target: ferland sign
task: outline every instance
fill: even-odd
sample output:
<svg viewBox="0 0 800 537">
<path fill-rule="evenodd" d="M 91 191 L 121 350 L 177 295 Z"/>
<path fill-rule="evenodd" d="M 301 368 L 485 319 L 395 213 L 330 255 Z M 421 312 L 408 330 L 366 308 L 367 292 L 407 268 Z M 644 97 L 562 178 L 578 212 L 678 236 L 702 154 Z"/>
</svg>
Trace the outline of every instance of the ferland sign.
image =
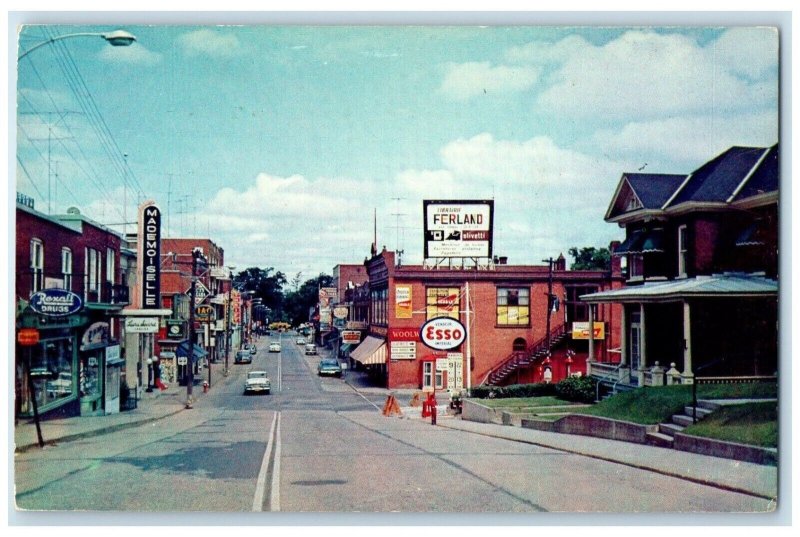
<svg viewBox="0 0 800 537">
<path fill-rule="evenodd" d="M 424 200 L 424 258 L 486 258 L 492 256 L 493 213 L 494 200 Z"/>
<path fill-rule="evenodd" d="M 466 336 L 466 330 L 463 324 L 457 320 L 449 317 L 439 317 L 427 321 L 420 329 L 420 336 L 422 343 L 434 350 L 450 350 L 458 347 L 464 340 Z"/>
</svg>

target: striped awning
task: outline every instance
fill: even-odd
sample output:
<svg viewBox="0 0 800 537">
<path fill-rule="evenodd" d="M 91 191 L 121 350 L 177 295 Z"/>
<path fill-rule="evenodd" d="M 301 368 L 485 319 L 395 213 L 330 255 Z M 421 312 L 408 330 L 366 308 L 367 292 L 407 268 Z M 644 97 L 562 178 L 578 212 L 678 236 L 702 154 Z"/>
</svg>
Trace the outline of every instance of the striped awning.
<svg viewBox="0 0 800 537">
<path fill-rule="evenodd" d="M 371 336 L 367 336 L 367 338 L 356 348 L 350 354 L 351 358 L 365 365 L 385 364 L 386 360 L 386 351 L 385 340 Z"/>
</svg>

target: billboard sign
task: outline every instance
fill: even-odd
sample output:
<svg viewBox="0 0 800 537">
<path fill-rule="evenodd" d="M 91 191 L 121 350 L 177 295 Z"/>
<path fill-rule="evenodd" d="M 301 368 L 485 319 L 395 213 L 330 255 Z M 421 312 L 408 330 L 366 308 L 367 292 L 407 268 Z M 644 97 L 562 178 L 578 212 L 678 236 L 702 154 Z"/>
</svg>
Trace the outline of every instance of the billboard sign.
<svg viewBox="0 0 800 537">
<path fill-rule="evenodd" d="M 79 312 L 83 307 L 83 303 L 80 296 L 66 289 L 44 289 L 33 294 L 30 299 L 29 306 L 36 313 L 41 315 L 58 317 L 71 315 Z"/>
<path fill-rule="evenodd" d="M 409 285 L 397 285 L 395 288 L 395 317 L 399 319 L 408 319 L 412 318 L 412 287 Z"/>
<path fill-rule="evenodd" d="M 449 350 L 457 348 L 464 340 L 466 336 L 466 329 L 459 321 L 448 317 L 440 317 L 429 320 L 419 329 L 421 341 L 430 348 L 436 350 Z"/>
<path fill-rule="evenodd" d="M 141 308 L 146 309 L 160 309 L 160 270 L 161 264 L 160 253 L 161 231 L 161 211 L 151 200 L 141 205 L 138 226 L 138 250 L 137 254 L 139 270 L 141 274 Z"/>
<path fill-rule="evenodd" d="M 492 256 L 493 208 L 494 200 L 423 200 L 424 216 L 424 258 L 483 258 Z"/>
</svg>

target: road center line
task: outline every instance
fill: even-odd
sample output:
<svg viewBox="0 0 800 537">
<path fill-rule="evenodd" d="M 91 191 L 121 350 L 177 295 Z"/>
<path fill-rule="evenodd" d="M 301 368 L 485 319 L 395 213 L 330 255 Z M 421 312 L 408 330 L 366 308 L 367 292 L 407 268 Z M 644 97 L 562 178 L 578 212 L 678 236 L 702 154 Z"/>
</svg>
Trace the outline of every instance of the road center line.
<svg viewBox="0 0 800 537">
<path fill-rule="evenodd" d="M 252 511 L 259 512 L 263 510 L 264 497 L 265 491 L 266 480 L 273 444 L 273 439 L 278 419 L 278 412 L 275 412 L 273 416 L 273 420 L 271 426 L 267 445 L 258 476 L 256 489 L 252 507 Z"/>
</svg>

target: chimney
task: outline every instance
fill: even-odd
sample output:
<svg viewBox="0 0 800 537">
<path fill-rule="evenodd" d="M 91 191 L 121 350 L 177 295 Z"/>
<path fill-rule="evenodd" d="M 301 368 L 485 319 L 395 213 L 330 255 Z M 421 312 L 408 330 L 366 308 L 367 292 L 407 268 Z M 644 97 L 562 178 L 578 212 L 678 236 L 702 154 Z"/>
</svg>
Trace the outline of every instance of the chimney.
<svg viewBox="0 0 800 537">
<path fill-rule="evenodd" d="M 612 276 L 622 276 L 621 257 L 613 254 L 619 247 L 621 243 L 620 241 L 612 241 L 609 245 L 609 250 L 611 253 L 611 259 L 610 263 L 611 273 Z"/>
<path fill-rule="evenodd" d="M 554 261 L 553 268 L 554 271 L 565 271 L 566 269 L 566 261 L 563 255 L 563 253 L 561 253 L 558 258 Z"/>
</svg>

